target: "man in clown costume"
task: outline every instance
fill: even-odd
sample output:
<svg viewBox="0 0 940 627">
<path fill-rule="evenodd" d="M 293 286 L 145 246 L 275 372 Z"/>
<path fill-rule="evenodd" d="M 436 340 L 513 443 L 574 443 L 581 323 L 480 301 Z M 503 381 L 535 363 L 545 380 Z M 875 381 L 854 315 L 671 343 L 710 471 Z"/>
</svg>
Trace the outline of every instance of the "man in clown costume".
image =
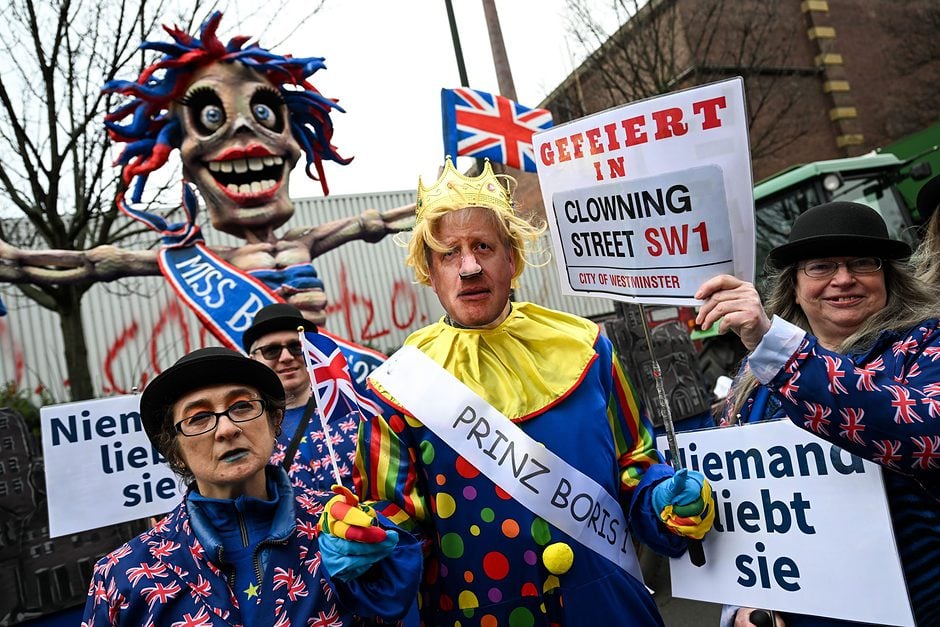
<svg viewBox="0 0 940 627">
<path fill-rule="evenodd" d="M 657 552 L 676 557 L 710 528 L 715 513 L 709 485 L 698 472 L 673 472 L 655 451 L 651 426 L 640 411 L 633 390 L 612 349 L 595 322 L 511 299 L 511 289 L 527 263 L 527 249 L 542 231 L 515 213 L 508 177 L 497 177 L 487 162 L 480 177 L 461 176 L 448 158 L 440 179 L 429 188 L 418 182 L 416 223 L 406 258 L 419 282 L 432 287 L 447 314 L 439 321 L 410 335 L 403 348 L 369 378 L 375 390 L 396 410 L 361 424 L 354 477 L 361 495 L 398 523 L 412 525 L 425 538 L 425 573 L 419 600 L 422 623 L 428 627 L 591 625 L 603 621 L 620 625 L 662 625 L 662 619 L 639 574 L 628 529 Z"/>
</svg>

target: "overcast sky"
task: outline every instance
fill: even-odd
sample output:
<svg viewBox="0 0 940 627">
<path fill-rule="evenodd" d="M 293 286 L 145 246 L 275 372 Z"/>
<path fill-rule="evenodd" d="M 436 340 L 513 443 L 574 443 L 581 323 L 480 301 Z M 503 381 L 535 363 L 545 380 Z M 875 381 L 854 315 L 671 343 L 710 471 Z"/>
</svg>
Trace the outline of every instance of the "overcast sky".
<svg viewBox="0 0 940 627">
<path fill-rule="evenodd" d="M 432 180 L 443 160 L 439 89 L 461 86 L 448 24 L 444 0 L 410 0 L 402 3 L 385 0 L 327 0 L 325 8 L 307 21 L 294 35 L 274 49 L 300 56 L 325 56 L 327 68 L 314 75 L 314 84 L 326 96 L 338 99 L 347 112 L 335 115 L 334 143 L 343 155 L 356 157 L 349 166 L 327 163 L 327 179 L 333 194 L 414 189 L 419 174 Z M 566 33 L 565 0 L 497 0 L 497 8 L 519 102 L 534 107 L 574 69 L 573 56 L 580 58 L 575 44 Z M 453 0 L 470 87 L 495 93 L 498 89 L 481 0 Z M 292 197 L 320 196 L 319 184 L 309 180 L 298 166 L 290 184 Z M 223 21 L 222 35 L 227 39 L 232 34 Z M 262 34 L 261 45 L 273 45 Z"/>
<path fill-rule="evenodd" d="M 273 17 L 253 0 L 223 0 L 219 36 L 224 42 L 236 35 L 246 35 L 280 54 L 325 57 L 327 67 L 311 77 L 314 84 L 325 96 L 338 99 L 347 113 L 334 113 L 334 142 L 341 155 L 355 157 L 348 166 L 326 162 L 326 177 L 333 195 L 416 189 L 419 174 L 433 181 L 444 158 L 440 106 L 440 88 L 461 86 L 444 0 L 325 0 L 323 9 L 303 21 L 313 0 L 282 0 L 287 8 Z M 585 56 L 567 30 L 566 0 L 495 0 L 519 103 L 535 107 L 569 74 Z M 470 86 L 491 93 L 499 93 L 481 0 L 452 0 Z M 291 196 L 298 198 L 322 195 L 320 184 L 304 175 L 303 158 L 291 177 Z M 180 178 L 178 157 L 174 151 L 169 165 L 154 175 L 148 194 L 156 189 L 163 176 L 172 182 Z M 172 187 L 159 197 L 164 204 L 178 204 L 178 188 Z M 470 158 L 459 158 L 458 169 L 470 167 Z M 161 31 L 150 38 L 159 41 L 169 40 Z M 169 12 L 162 23 L 173 23 L 176 19 Z M 588 0 L 600 6 L 609 5 L 608 0 Z M 113 146 L 115 158 L 124 145 Z"/>
</svg>

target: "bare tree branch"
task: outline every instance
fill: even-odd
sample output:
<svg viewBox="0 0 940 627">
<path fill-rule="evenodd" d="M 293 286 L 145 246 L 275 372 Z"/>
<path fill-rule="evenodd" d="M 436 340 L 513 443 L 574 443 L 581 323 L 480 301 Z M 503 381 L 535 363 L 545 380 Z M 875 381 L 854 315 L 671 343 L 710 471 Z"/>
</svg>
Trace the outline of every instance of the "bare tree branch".
<svg viewBox="0 0 940 627">
<path fill-rule="evenodd" d="M 589 0 L 568 0 L 569 32 L 585 53 L 591 51 L 580 79 L 581 115 L 660 94 L 737 75 L 744 79 L 750 121 L 752 158 L 758 159 L 802 138 L 810 131 L 803 113 L 804 100 L 790 78 L 817 72 L 816 67 L 797 67 L 792 64 L 794 40 L 781 24 L 784 15 L 792 14 L 784 0 L 742 3 L 724 0 L 611 0 L 602 12 Z M 785 125 L 765 122 L 783 118 L 789 122 Z M 603 24 L 619 24 L 613 32 Z M 572 98 L 564 97 L 565 110 Z"/>
</svg>

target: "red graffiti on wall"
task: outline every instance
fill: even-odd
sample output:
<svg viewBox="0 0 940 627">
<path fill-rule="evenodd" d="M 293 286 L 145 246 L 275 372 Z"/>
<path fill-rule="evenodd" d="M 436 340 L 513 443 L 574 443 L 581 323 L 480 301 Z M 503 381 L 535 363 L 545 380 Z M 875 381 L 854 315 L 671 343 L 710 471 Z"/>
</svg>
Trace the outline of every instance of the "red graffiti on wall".
<svg viewBox="0 0 940 627">
<path fill-rule="evenodd" d="M 104 349 L 104 356 L 99 370 L 102 374 L 102 394 L 129 394 L 134 388 L 143 389 L 147 382 L 162 371 L 175 358 L 195 348 L 216 345 L 217 341 L 203 325 L 195 323 L 178 300 L 172 299 L 159 312 L 153 323 L 146 322 L 144 317 L 135 317 L 116 330 Z M 427 323 L 429 315 L 423 310 L 416 286 L 405 279 L 397 279 L 392 283 L 390 295 L 385 298 L 369 296 L 351 286 L 346 264 L 342 262 L 330 293 L 331 301 L 326 310 L 331 331 L 353 342 L 370 343 L 390 335 L 394 331 L 412 331 Z M 14 385 L 23 386 L 26 378 L 24 352 L 14 338 L 9 324 L 0 318 L 0 358 L 13 367 Z M 54 383 L 47 379 L 39 384 L 47 387 Z M 67 388 L 67 380 L 62 383 Z"/>
<path fill-rule="evenodd" d="M 338 334 L 352 341 L 367 343 L 391 334 L 391 327 L 382 324 L 379 320 L 390 320 L 396 329 L 404 331 L 415 329 L 429 320 L 426 313 L 420 310 L 419 301 L 414 285 L 400 278 L 394 282 L 390 299 L 387 303 L 382 303 L 354 290 L 349 284 L 345 262 L 341 262 L 336 287 L 335 297 L 325 310 L 329 320 L 341 319 L 345 329 Z M 379 311 L 387 316 L 376 316 Z M 355 322 L 356 318 L 360 318 L 362 322 Z"/>
<path fill-rule="evenodd" d="M 415 323 L 420 314 L 419 322 L 423 323 L 427 321 L 427 317 L 423 312 L 419 312 L 419 305 L 414 286 L 408 282 L 401 279 L 394 281 L 390 305 L 392 322 L 398 329 L 403 330 L 411 328 Z"/>
<path fill-rule="evenodd" d="M 150 365 L 156 375 L 163 371 L 159 363 L 158 342 L 161 336 L 169 332 L 169 326 L 173 321 L 178 325 L 183 344 L 181 355 L 189 354 L 191 348 L 189 334 L 189 327 L 178 301 L 173 300 L 165 308 L 154 327 L 150 335 L 149 343 Z"/>
<path fill-rule="evenodd" d="M 103 369 L 105 381 L 104 393 L 115 392 L 124 393 L 121 387 L 115 381 L 113 370 L 113 365 L 119 354 L 126 346 L 128 342 L 134 339 L 137 335 L 139 328 L 137 321 L 131 321 L 118 335 L 117 339 L 108 347 L 103 365 Z"/>
<path fill-rule="evenodd" d="M 180 346 L 179 354 L 186 354 L 193 348 L 190 333 L 190 326 L 178 301 L 174 300 L 167 304 L 159 314 L 156 321 L 148 331 L 142 332 L 140 323 L 134 319 L 125 326 L 107 348 L 103 369 L 105 379 L 103 393 L 128 394 L 134 386 L 141 390 L 149 379 L 162 371 L 160 345 Z M 136 382 L 131 382 L 130 386 L 119 383 L 114 374 L 119 369 L 114 366 L 121 360 L 130 360 L 136 364 L 143 350 L 142 341 L 146 346 L 146 350 L 149 360 Z M 200 328 L 198 339 L 199 348 L 206 346 L 207 336 L 205 328 Z"/>
</svg>

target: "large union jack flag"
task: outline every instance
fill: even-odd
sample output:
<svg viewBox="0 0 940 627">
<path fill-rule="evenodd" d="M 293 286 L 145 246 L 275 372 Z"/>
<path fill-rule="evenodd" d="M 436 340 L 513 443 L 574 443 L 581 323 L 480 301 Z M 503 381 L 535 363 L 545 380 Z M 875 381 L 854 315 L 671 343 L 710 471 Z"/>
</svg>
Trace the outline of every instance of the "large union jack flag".
<svg viewBox="0 0 940 627">
<path fill-rule="evenodd" d="M 530 109 L 504 97 L 466 88 L 441 89 L 444 144 L 445 154 L 483 158 L 525 171 L 536 172 L 536 166 L 532 139 L 533 133 L 552 127 L 552 115 L 547 109 Z"/>
</svg>

